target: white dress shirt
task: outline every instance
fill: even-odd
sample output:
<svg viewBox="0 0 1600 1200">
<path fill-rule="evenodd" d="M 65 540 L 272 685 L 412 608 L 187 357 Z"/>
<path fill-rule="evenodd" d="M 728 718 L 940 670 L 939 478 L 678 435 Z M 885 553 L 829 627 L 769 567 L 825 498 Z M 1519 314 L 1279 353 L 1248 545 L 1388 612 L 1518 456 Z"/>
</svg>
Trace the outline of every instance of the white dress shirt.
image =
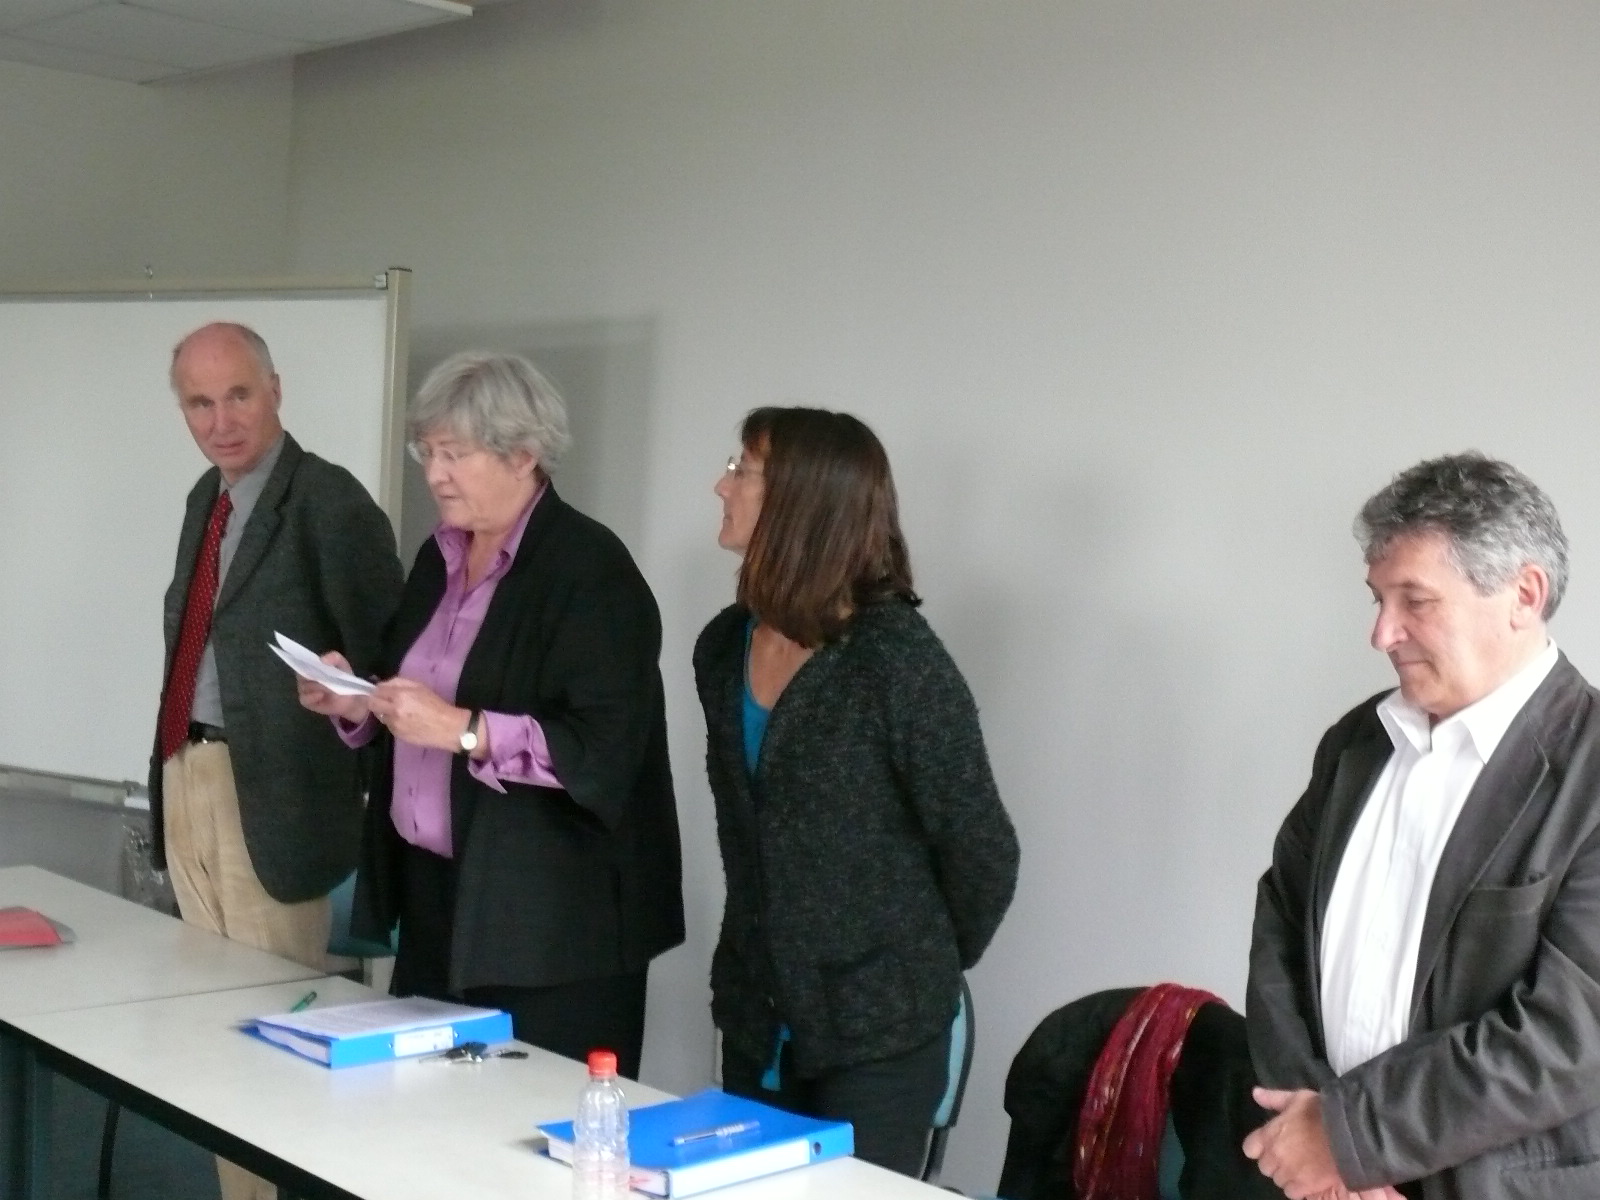
<svg viewBox="0 0 1600 1200">
<path fill-rule="evenodd" d="M 1398 689 L 1381 701 L 1376 711 L 1395 747 L 1356 822 L 1342 857 L 1324 921 L 1320 950 L 1322 1015 L 1329 1062 L 1340 1075 L 1402 1041 L 1407 1036 L 1421 934 L 1432 885 L 1446 844 L 1469 793 L 1515 717 L 1556 663 L 1557 649 L 1554 642 L 1492 693 L 1431 727 L 1429 715 L 1404 699 Z"/>
</svg>

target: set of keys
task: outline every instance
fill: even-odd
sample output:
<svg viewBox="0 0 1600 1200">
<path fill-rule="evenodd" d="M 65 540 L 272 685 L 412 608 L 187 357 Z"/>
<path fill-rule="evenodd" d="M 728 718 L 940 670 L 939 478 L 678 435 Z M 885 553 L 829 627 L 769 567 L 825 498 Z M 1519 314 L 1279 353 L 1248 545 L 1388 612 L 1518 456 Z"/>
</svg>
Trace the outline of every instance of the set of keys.
<svg viewBox="0 0 1600 1200">
<path fill-rule="evenodd" d="M 452 1063 L 480 1063 L 491 1058 L 516 1059 L 527 1059 L 528 1051 L 512 1048 L 489 1050 L 487 1043 L 479 1041 L 468 1041 L 441 1053 L 429 1056 L 425 1061 Z"/>
</svg>

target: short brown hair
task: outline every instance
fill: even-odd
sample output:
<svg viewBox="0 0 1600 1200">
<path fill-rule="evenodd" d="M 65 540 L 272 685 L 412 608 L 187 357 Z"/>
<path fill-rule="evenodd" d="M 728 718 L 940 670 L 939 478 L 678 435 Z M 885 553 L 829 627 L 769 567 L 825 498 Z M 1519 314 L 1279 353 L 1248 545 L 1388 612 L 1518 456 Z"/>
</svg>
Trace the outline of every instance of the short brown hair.
<svg viewBox="0 0 1600 1200">
<path fill-rule="evenodd" d="M 907 548 L 899 525 L 897 496 L 885 450 L 868 426 L 850 414 L 817 409 L 764 407 L 752 411 L 743 422 L 740 439 L 747 452 L 764 457 L 762 506 L 739 572 L 738 602 L 796 643 L 813 648 L 840 637 L 856 607 L 897 597 L 917 605 Z"/>
</svg>

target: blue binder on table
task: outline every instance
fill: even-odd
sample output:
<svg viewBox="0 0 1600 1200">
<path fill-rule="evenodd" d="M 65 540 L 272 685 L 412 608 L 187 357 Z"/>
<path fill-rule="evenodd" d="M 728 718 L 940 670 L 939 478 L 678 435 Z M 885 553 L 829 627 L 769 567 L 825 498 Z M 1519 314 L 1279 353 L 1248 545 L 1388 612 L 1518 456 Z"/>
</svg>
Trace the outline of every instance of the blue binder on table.
<svg viewBox="0 0 1600 1200">
<path fill-rule="evenodd" d="M 243 1031 L 334 1069 L 445 1051 L 468 1042 L 495 1043 L 512 1039 L 511 1016 L 500 1010 L 471 1007 L 422 997 L 365 1001 L 252 1019 L 241 1026 Z"/>
<path fill-rule="evenodd" d="M 687 1197 L 716 1188 L 853 1153 L 853 1128 L 848 1122 L 823 1120 L 798 1115 L 711 1088 L 693 1095 L 628 1111 L 631 1188 L 661 1197 Z M 573 1121 L 539 1125 L 548 1142 L 547 1153 L 552 1159 L 572 1163 Z"/>
</svg>

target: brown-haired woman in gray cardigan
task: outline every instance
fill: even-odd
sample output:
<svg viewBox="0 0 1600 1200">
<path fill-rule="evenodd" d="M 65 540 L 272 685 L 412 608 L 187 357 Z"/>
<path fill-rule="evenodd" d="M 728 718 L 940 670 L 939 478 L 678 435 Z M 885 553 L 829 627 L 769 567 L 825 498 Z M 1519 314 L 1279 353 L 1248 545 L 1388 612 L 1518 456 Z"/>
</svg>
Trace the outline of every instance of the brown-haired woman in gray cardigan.
<svg viewBox="0 0 1600 1200">
<path fill-rule="evenodd" d="M 745 418 L 739 454 L 715 488 L 724 508 L 718 543 L 742 556 L 736 602 L 705 626 L 693 658 L 708 731 L 707 761 L 727 882 L 724 922 L 712 966 L 713 1014 L 724 1044 L 724 1087 L 795 1111 L 853 1122 L 857 1157 L 912 1175 L 921 1169 L 931 1120 L 946 1084 L 949 1033 L 963 972 L 978 960 L 1010 905 L 1018 864 L 1017 839 L 995 787 L 971 694 L 947 652 L 919 613 L 887 455 L 869 427 L 849 414 L 802 408 L 762 408 Z"/>
</svg>

